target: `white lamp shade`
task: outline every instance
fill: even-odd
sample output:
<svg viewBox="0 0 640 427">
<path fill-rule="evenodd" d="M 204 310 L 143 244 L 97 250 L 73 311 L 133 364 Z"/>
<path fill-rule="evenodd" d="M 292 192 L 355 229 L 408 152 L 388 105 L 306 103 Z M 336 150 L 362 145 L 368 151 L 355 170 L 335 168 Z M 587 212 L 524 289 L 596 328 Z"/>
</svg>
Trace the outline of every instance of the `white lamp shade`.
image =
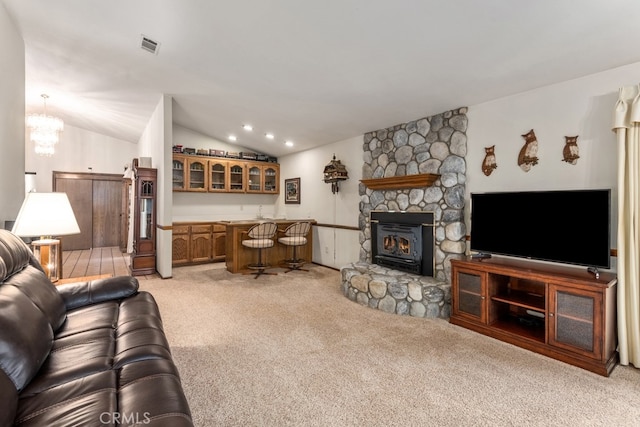
<svg viewBox="0 0 640 427">
<path fill-rule="evenodd" d="M 42 193 L 32 192 L 28 193 L 22 205 L 12 230 L 12 233 L 23 237 L 46 236 L 57 236 L 75 234 L 79 234 L 80 230 L 73 211 L 66 193 L 59 192 L 49 193 Z"/>
</svg>

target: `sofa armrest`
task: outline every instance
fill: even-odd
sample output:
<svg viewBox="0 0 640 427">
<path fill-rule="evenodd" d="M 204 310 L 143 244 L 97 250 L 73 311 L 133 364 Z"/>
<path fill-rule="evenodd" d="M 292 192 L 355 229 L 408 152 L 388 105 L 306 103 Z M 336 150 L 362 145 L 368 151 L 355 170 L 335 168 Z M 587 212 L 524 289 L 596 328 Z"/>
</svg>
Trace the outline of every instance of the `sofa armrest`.
<svg viewBox="0 0 640 427">
<path fill-rule="evenodd" d="M 138 293 L 139 283 L 135 277 L 127 276 L 118 276 L 109 278 L 63 284 L 56 287 L 63 299 L 67 310 L 68 310 L 104 301 L 121 299 Z"/>
</svg>

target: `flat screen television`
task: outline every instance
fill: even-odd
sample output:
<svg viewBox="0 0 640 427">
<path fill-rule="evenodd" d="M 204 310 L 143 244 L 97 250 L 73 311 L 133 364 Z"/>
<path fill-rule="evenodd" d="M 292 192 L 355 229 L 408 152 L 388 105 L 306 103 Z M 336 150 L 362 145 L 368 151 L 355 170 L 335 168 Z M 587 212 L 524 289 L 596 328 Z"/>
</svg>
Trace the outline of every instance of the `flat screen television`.
<svg viewBox="0 0 640 427">
<path fill-rule="evenodd" d="M 494 254 L 607 269 L 610 267 L 610 189 L 590 189 L 588 190 L 569 190 L 479 193 L 471 193 L 471 216 L 470 249 L 481 254 Z"/>
</svg>

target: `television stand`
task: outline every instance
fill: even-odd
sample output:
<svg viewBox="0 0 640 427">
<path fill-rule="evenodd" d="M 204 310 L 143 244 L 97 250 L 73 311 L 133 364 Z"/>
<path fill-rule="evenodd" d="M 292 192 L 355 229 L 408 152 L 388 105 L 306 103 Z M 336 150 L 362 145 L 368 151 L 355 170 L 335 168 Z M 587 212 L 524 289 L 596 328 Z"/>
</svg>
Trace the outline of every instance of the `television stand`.
<svg viewBox="0 0 640 427">
<path fill-rule="evenodd" d="M 486 335 L 585 369 L 607 377 L 618 362 L 616 332 L 616 294 L 617 280 L 614 274 L 603 272 L 596 275 L 585 269 L 501 258 L 482 259 L 466 258 L 452 261 L 452 310 L 450 322 Z"/>
</svg>

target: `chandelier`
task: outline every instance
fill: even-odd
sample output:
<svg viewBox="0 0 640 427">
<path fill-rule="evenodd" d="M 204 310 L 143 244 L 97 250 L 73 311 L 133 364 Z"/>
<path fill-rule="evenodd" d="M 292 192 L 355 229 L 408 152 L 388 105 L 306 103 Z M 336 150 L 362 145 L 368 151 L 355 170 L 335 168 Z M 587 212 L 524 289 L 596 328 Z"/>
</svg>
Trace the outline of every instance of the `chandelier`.
<svg viewBox="0 0 640 427">
<path fill-rule="evenodd" d="M 42 94 L 44 105 L 44 114 L 29 114 L 26 119 L 26 125 L 31 129 L 30 136 L 30 140 L 35 144 L 35 152 L 40 155 L 47 156 L 53 155 L 55 151 L 55 144 L 57 144 L 59 139 L 59 132 L 63 131 L 64 124 L 61 119 L 47 115 L 46 100 L 50 97 L 46 94 Z"/>
</svg>

